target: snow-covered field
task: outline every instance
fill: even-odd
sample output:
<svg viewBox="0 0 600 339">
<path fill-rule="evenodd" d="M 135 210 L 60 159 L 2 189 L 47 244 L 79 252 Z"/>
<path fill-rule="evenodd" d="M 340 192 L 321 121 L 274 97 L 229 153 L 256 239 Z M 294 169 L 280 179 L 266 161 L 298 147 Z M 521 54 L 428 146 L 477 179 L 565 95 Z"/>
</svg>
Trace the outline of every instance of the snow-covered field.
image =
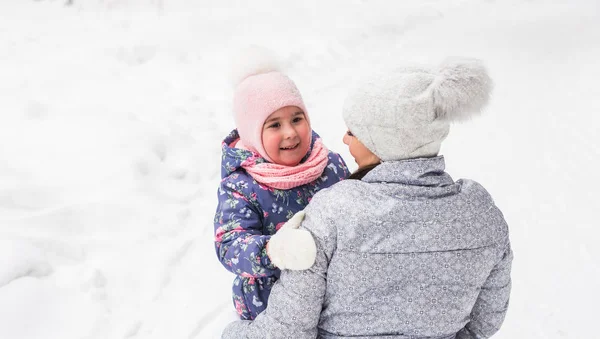
<svg viewBox="0 0 600 339">
<path fill-rule="evenodd" d="M 232 53 L 250 43 L 265 45 L 278 52 L 303 93 L 314 127 L 330 148 L 340 152 L 350 164 L 353 160 L 340 140 L 345 129 L 341 116 L 342 102 L 352 79 L 382 66 L 409 62 L 436 63 L 449 54 L 484 58 L 496 82 L 494 97 L 486 116 L 453 128 L 443 148 L 449 171 L 455 178 L 470 177 L 486 185 L 510 223 L 514 253 L 513 292 L 508 317 L 497 338 L 591 338 L 597 336 L 600 275 L 597 220 L 600 160 L 600 138 L 596 135 L 600 121 L 600 7 L 597 0 L 561 1 L 427 0 L 396 1 L 156 0 L 74 0 L 72 6 L 64 6 L 65 0 L 4 0 L 0 2 L 0 338 L 58 338 L 218 338 L 223 325 L 235 318 L 230 299 L 231 275 L 218 264 L 212 244 L 212 222 L 219 176 L 220 141 L 232 127 L 227 69 Z"/>
</svg>

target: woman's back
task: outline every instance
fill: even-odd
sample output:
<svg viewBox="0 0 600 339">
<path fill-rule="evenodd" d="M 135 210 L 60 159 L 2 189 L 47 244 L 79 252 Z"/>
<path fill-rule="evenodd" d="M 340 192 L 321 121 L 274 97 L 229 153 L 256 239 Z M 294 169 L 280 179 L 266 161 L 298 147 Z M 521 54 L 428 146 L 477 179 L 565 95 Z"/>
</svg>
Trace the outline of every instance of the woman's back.
<svg viewBox="0 0 600 339">
<path fill-rule="evenodd" d="M 331 221 L 326 227 L 335 228 L 335 249 L 329 263 L 325 300 L 319 323 L 319 333 L 324 337 L 401 335 L 423 337 L 443 337 L 456 335 L 470 320 L 470 316 L 479 297 L 487 298 L 485 308 L 493 311 L 477 329 L 486 333 L 495 332 L 504 317 L 510 282 L 509 272 L 498 272 L 490 279 L 490 274 L 508 250 L 508 229 L 501 213 L 483 187 L 472 181 L 454 181 L 444 171 L 443 157 L 382 163 L 360 181 L 348 180 L 332 187 L 320 197 L 319 204 L 310 205 L 307 214 L 313 212 L 311 206 L 319 209 L 316 213 Z M 487 282 L 497 288 L 488 295 L 479 292 Z M 310 230 L 324 226 L 308 223 L 303 224 Z M 336 208 L 343 208 L 344 214 L 335 213 Z"/>
</svg>

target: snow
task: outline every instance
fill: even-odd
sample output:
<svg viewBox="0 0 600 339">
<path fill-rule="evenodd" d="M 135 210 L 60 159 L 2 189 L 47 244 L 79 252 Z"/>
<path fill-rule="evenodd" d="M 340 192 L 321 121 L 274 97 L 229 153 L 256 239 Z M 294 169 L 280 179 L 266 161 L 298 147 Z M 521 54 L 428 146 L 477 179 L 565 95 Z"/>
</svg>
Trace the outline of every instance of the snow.
<svg viewBox="0 0 600 339">
<path fill-rule="evenodd" d="M 277 52 L 304 95 L 313 126 L 328 146 L 353 162 L 341 140 L 345 129 L 341 116 L 342 101 L 354 79 L 383 66 L 410 62 L 437 63 L 450 54 L 483 58 L 497 84 L 492 102 L 484 117 L 453 127 L 442 149 L 450 175 L 475 179 L 487 186 L 510 224 L 514 252 L 513 291 L 508 317 L 496 338 L 593 338 L 600 282 L 596 221 L 600 143 L 596 133 L 600 108 L 600 62 L 600 9 L 597 1 L 484 0 L 440 1 L 325 1 L 74 0 L 70 7 L 58 0 L 34 1 L 4 0 L 0 8 L 0 338 L 218 338 L 223 326 L 236 317 L 230 299 L 232 275 L 222 268 L 213 251 L 212 223 L 219 177 L 220 141 L 232 128 L 228 67 L 234 52 L 251 43 L 266 46 Z"/>
</svg>

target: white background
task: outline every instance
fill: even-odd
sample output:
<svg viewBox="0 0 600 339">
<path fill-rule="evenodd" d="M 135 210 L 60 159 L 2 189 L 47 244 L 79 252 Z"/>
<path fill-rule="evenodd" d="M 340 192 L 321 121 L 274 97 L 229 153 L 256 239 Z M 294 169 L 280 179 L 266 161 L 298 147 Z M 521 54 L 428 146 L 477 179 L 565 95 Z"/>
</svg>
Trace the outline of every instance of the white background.
<svg viewBox="0 0 600 339">
<path fill-rule="evenodd" d="M 496 84 L 493 99 L 484 116 L 453 128 L 442 149 L 449 173 L 456 179 L 463 177 L 478 180 L 490 191 L 509 222 L 514 253 L 513 290 L 508 316 L 497 338 L 591 338 L 597 336 L 600 273 L 597 231 L 600 100 L 600 9 L 597 1 L 481 1 L 388 1 L 332 0 L 328 1 L 120 0 L 75 0 L 71 7 L 61 1 L 1 0 L 0 5 L 0 338 L 217 338 L 224 325 L 235 317 L 229 293 L 233 276 L 220 265 L 213 250 L 213 219 L 220 168 L 220 140 L 232 129 L 231 88 L 227 78 L 230 56 L 249 43 L 264 45 L 276 51 L 303 94 L 315 130 L 323 137 L 328 147 L 342 154 L 353 169 L 357 168 L 341 140 L 345 129 L 341 116 L 342 101 L 354 79 L 385 65 L 396 66 L 411 62 L 435 64 L 450 54 L 483 58 Z"/>
</svg>

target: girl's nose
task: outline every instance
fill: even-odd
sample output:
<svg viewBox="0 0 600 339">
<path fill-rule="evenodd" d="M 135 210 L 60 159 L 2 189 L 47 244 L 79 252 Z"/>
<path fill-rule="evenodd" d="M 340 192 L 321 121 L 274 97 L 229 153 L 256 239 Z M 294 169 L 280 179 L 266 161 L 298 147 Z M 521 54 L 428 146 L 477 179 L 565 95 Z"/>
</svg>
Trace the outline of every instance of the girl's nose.
<svg viewBox="0 0 600 339">
<path fill-rule="evenodd" d="M 286 139 L 288 138 L 292 138 L 296 136 L 297 136 L 298 133 L 297 132 L 293 126 L 289 126 L 289 125 L 284 127 L 284 135 Z"/>
</svg>

